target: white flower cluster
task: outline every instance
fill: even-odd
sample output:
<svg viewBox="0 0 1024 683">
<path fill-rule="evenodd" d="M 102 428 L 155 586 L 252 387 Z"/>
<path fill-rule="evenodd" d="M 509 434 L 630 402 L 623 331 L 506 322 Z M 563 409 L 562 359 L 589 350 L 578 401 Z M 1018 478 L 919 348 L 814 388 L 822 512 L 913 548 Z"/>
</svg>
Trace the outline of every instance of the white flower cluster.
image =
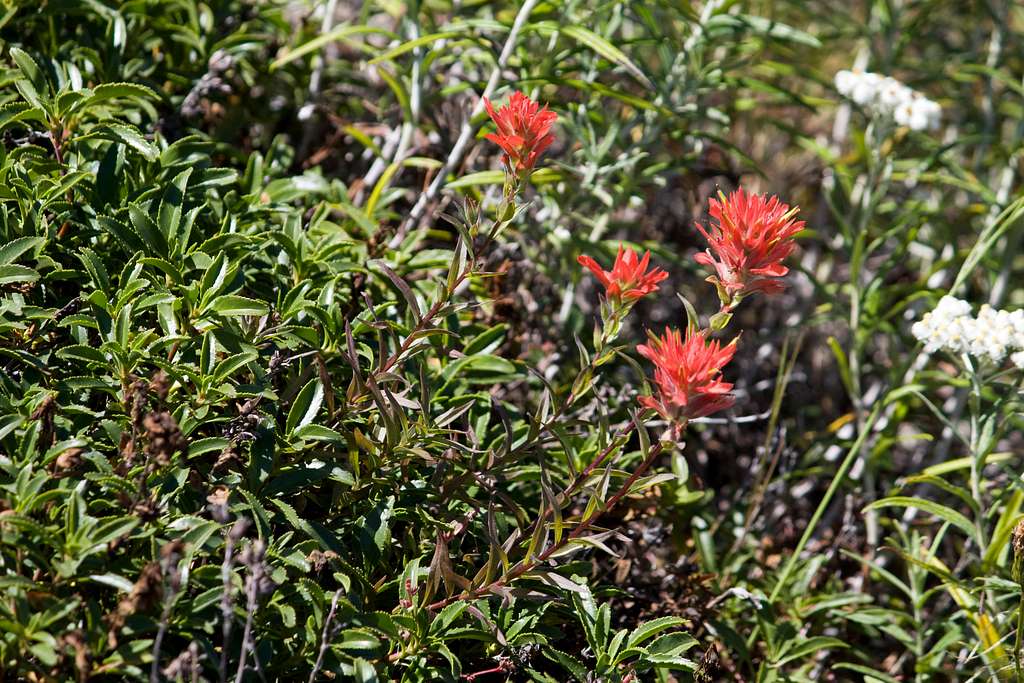
<svg viewBox="0 0 1024 683">
<path fill-rule="evenodd" d="M 905 126 L 917 131 L 932 130 L 938 128 L 941 118 L 941 108 L 938 104 L 893 78 L 870 72 L 843 70 L 835 74 L 835 84 L 839 93 L 860 105 L 892 118 L 898 125 Z"/>
<path fill-rule="evenodd" d="M 1000 365 L 1008 354 L 1015 350 L 1010 357 L 1015 365 L 1024 369 L 1024 308 L 1013 311 L 997 310 L 986 304 L 980 307 L 977 317 L 971 316 L 971 305 L 965 301 L 949 296 L 944 296 L 933 311 L 927 313 L 912 326 L 912 334 L 925 345 L 925 352 L 932 353 L 941 350 L 957 355 L 966 353 L 982 360 L 986 359 Z"/>
</svg>

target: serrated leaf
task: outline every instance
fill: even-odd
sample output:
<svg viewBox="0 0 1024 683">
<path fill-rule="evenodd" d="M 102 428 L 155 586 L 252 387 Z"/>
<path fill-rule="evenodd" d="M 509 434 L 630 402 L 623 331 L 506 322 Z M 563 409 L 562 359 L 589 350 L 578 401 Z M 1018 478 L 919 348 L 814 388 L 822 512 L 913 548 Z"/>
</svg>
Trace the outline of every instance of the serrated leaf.
<svg viewBox="0 0 1024 683">
<path fill-rule="evenodd" d="M 23 282 L 33 282 L 39 279 L 40 276 L 38 272 L 29 267 L 15 264 L 5 264 L 0 266 L 0 284 L 5 284 Z"/>
<path fill-rule="evenodd" d="M 107 357 L 103 352 L 96 348 L 83 345 L 70 345 L 59 349 L 56 353 L 57 357 L 70 360 L 72 359 L 106 365 L 107 361 Z"/>
<path fill-rule="evenodd" d="M 97 289 L 103 292 L 109 292 L 111 287 L 110 279 L 102 260 L 95 253 L 92 249 L 86 248 L 82 248 L 78 256 L 89 274 Z"/>
<path fill-rule="evenodd" d="M 0 247 L 0 265 L 10 264 L 21 255 L 41 245 L 44 241 L 43 237 L 27 236 L 12 240 Z"/>
<path fill-rule="evenodd" d="M 158 158 L 159 152 L 155 145 L 146 140 L 144 136 L 135 128 L 129 125 L 110 122 L 106 122 L 90 129 L 87 135 L 81 136 L 78 140 L 83 140 L 97 138 L 104 139 L 119 143 L 138 152 L 148 161 L 152 162 Z"/>
<path fill-rule="evenodd" d="M 166 259 L 168 255 L 168 246 L 166 238 L 146 211 L 133 202 L 129 207 L 129 216 L 135 230 L 149 249 L 151 255 Z"/>
<path fill-rule="evenodd" d="M 687 623 L 682 618 L 671 616 L 667 616 L 648 621 L 635 628 L 630 634 L 627 641 L 627 647 L 634 647 L 638 646 L 650 638 L 667 629 L 684 626 Z"/>
</svg>

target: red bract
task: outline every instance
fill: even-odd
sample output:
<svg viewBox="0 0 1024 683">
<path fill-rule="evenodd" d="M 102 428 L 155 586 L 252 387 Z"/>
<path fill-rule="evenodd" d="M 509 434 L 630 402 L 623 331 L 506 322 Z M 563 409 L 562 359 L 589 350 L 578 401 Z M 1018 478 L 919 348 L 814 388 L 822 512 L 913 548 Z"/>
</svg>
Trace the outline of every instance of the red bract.
<svg viewBox="0 0 1024 683">
<path fill-rule="evenodd" d="M 794 249 L 793 237 L 804 228 L 805 223 L 794 219 L 799 207 L 791 208 L 774 196 L 767 198 L 762 195 L 745 193 L 741 188 L 727 196 L 719 193 L 720 200 L 710 199 L 710 214 L 716 223 L 706 230 L 700 224 L 696 226 L 708 241 L 710 249 L 695 256 L 699 263 L 713 266 L 717 274 L 707 279 L 718 286 L 725 304 L 734 297 L 756 292 L 776 293 L 784 289 L 784 284 L 777 279 L 787 274 L 788 268 L 781 263 Z"/>
<path fill-rule="evenodd" d="M 733 357 L 736 347 L 736 339 L 723 347 L 717 340 L 707 341 L 707 331 L 688 330 L 684 341 L 680 332 L 666 327 L 664 336 L 659 338 L 650 332 L 648 345 L 639 345 L 636 350 L 655 365 L 655 382 L 658 388 L 654 396 L 642 396 L 639 400 L 644 407 L 655 409 L 665 418 L 675 422 L 706 416 L 733 405 L 735 398 L 730 392 L 733 384 L 722 381 L 719 375 L 722 369 Z"/>
<path fill-rule="evenodd" d="M 499 131 L 486 135 L 486 139 L 493 141 L 501 147 L 506 154 L 504 160 L 507 167 L 517 173 L 531 171 L 539 155 L 553 142 L 554 138 L 550 131 L 551 126 L 557 120 L 557 115 L 533 101 L 521 92 L 513 92 L 507 104 L 495 111 L 488 99 L 483 100 L 487 111 Z"/>
<path fill-rule="evenodd" d="M 645 252 L 642 258 L 638 260 L 637 253 L 632 249 L 625 249 L 620 245 L 616 259 L 610 272 L 605 270 L 590 256 L 582 255 L 578 256 L 578 262 L 591 271 L 606 288 L 607 296 L 611 299 L 619 299 L 629 302 L 633 302 L 647 294 L 657 291 L 659 283 L 668 277 L 668 273 L 658 268 L 647 271 L 650 259 L 650 251 Z"/>
</svg>

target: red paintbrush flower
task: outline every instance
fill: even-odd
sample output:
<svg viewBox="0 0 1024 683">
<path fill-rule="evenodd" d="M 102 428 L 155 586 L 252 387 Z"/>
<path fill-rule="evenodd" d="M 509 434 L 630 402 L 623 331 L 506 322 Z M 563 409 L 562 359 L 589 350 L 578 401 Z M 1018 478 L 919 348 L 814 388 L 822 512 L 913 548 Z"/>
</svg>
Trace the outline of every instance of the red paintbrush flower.
<svg viewBox="0 0 1024 683">
<path fill-rule="evenodd" d="M 509 169 L 517 174 L 531 171 L 539 155 L 553 142 L 554 138 L 550 131 L 551 126 L 557 120 L 557 115 L 533 101 L 521 92 L 513 92 L 507 103 L 496 111 L 485 97 L 484 103 L 489 115 L 497 127 L 498 132 L 484 136 L 499 145 L 505 152 L 504 162 Z"/>
<path fill-rule="evenodd" d="M 632 249 L 625 250 L 620 243 L 617 256 L 611 271 L 604 271 L 598 263 L 590 256 L 580 255 L 577 262 L 589 269 L 605 287 L 609 299 L 616 299 L 631 303 L 648 294 L 657 291 L 659 283 L 668 277 L 668 273 L 658 268 L 647 270 L 650 259 L 650 251 L 645 252 L 642 258 L 638 260 L 637 253 Z"/>
<path fill-rule="evenodd" d="M 724 309 L 730 308 L 744 295 L 760 291 L 769 294 L 781 292 L 785 285 L 777 279 L 788 273 L 788 268 L 781 263 L 794 249 L 793 237 L 804 228 L 805 222 L 795 220 L 799 207 L 791 209 L 777 198 L 745 193 L 741 188 L 727 196 L 719 193 L 720 201 L 711 198 L 709 213 L 716 223 L 707 230 L 698 223 L 697 228 L 707 239 L 710 249 L 695 256 L 697 262 L 715 267 L 716 275 L 707 279 L 718 286 Z"/>
<path fill-rule="evenodd" d="M 719 374 L 735 353 L 737 339 L 722 347 L 717 340 L 707 341 L 707 332 L 688 329 L 684 341 L 680 332 L 666 327 L 664 336 L 660 338 L 649 332 L 649 344 L 637 346 L 637 351 L 655 365 L 654 381 L 658 388 L 654 396 L 641 396 L 639 402 L 645 407 L 655 409 L 665 418 L 675 422 L 706 416 L 733 405 L 735 398 L 730 392 L 734 384 L 722 381 Z"/>
</svg>

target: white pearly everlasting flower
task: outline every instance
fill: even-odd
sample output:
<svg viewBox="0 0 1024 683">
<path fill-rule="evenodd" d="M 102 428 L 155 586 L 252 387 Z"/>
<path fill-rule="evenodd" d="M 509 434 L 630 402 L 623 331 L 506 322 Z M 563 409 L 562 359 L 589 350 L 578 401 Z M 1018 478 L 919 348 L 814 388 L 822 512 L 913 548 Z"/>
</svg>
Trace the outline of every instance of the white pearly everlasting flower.
<svg viewBox="0 0 1024 683">
<path fill-rule="evenodd" d="M 935 102 L 925 97 L 894 78 L 870 72 L 844 70 L 837 72 L 834 80 L 836 88 L 839 93 L 872 112 L 891 118 L 898 124 L 918 131 L 933 130 L 939 126 L 941 119 L 941 107 Z"/>
<path fill-rule="evenodd" d="M 941 115 L 941 109 L 938 104 L 926 98 L 918 96 L 900 105 L 893 111 L 893 117 L 897 124 L 907 126 L 914 130 L 934 130 L 939 126 Z"/>
<path fill-rule="evenodd" d="M 867 106 L 876 100 L 883 84 L 882 77 L 877 74 L 868 72 L 863 73 L 852 89 L 850 96 L 858 105 Z"/>
<path fill-rule="evenodd" d="M 944 296 L 934 310 L 925 314 L 911 329 L 913 335 L 924 344 L 925 353 L 934 353 L 941 350 L 954 355 L 969 354 L 977 359 L 999 365 L 1014 350 L 1019 351 L 1011 356 L 1011 360 L 1019 366 L 1024 352 L 1024 310 L 1008 311 L 995 309 L 988 305 L 981 306 L 976 317 L 972 316 L 970 304 L 954 297 Z"/>
<path fill-rule="evenodd" d="M 890 77 L 885 77 L 877 93 L 877 102 L 880 109 L 888 113 L 892 113 L 899 107 L 912 99 L 914 95 L 914 91 L 895 79 Z"/>
<path fill-rule="evenodd" d="M 842 70 L 837 72 L 834 78 L 835 85 L 838 92 L 845 97 L 849 97 L 855 84 L 859 80 L 859 76 L 850 70 Z"/>
<path fill-rule="evenodd" d="M 1011 355 L 1011 360 L 1015 366 L 1020 369 L 1024 370 L 1024 351 L 1019 351 Z"/>
<path fill-rule="evenodd" d="M 967 349 L 962 342 L 966 337 L 964 322 L 970 315 L 970 305 L 966 302 L 950 296 L 944 296 L 933 311 L 925 313 L 921 320 L 912 326 L 912 332 L 917 339 L 925 344 L 925 352 L 933 353 L 944 349 L 957 354 L 961 353 Z"/>
</svg>

